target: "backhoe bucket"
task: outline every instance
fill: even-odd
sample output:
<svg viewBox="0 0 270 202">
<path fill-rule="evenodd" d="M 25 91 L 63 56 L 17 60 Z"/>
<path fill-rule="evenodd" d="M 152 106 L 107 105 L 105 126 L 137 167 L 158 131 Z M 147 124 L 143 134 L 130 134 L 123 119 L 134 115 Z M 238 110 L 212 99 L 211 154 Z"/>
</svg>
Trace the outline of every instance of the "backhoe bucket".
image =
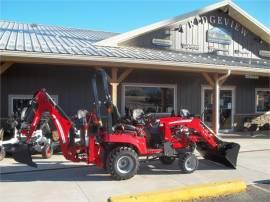
<svg viewBox="0 0 270 202">
<path fill-rule="evenodd" d="M 205 143 L 199 144 L 197 145 L 197 149 L 202 156 L 206 159 L 216 162 L 220 163 L 228 167 L 234 168 L 235 170 L 237 163 L 237 159 L 240 148 L 240 145 L 236 143 L 220 141 L 218 146 L 216 149 L 212 149 L 207 145 Z"/>
<path fill-rule="evenodd" d="M 14 147 L 13 156 L 14 160 L 20 163 L 26 164 L 32 167 L 36 167 L 37 169 L 37 164 L 32 161 L 31 151 L 30 150 L 29 145 L 21 143 L 17 144 L 15 144 Z"/>
</svg>

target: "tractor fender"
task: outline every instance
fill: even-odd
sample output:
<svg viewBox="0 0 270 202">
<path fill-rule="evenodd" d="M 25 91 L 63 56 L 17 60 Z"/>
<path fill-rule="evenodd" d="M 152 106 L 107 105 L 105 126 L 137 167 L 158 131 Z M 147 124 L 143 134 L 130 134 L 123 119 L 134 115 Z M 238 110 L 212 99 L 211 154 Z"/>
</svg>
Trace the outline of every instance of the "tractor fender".
<svg viewBox="0 0 270 202">
<path fill-rule="evenodd" d="M 105 135 L 103 141 L 103 142 L 108 144 L 109 145 L 114 148 L 115 146 L 124 145 L 130 146 L 135 149 L 136 152 L 140 155 L 145 155 L 147 154 L 147 150 L 146 141 L 144 137 L 137 136 L 133 135 L 125 134 L 114 134 L 112 135 Z"/>
</svg>

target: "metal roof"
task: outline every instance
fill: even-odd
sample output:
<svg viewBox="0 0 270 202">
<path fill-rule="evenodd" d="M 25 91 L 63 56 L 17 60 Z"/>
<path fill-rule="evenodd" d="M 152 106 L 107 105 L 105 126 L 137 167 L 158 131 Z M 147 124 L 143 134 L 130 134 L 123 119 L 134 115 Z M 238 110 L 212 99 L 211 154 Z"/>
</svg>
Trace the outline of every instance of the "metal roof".
<svg viewBox="0 0 270 202">
<path fill-rule="evenodd" d="M 42 25 L 11 22 L 2 20 L 0 23 L 0 52 L 3 56 L 5 52 L 22 53 L 38 53 L 39 56 L 51 54 L 55 56 L 67 55 L 74 56 L 98 57 L 137 60 L 144 61 L 181 62 L 199 64 L 204 64 L 225 65 L 230 66 L 258 68 L 263 69 L 270 70 L 270 60 L 260 59 L 238 58 L 234 57 L 222 56 L 211 54 L 201 54 L 185 52 L 148 49 L 133 47 L 119 47 L 99 46 L 94 44 L 94 42 L 116 35 L 116 33 L 112 33 L 95 31 L 60 27 L 56 26 L 48 26 Z"/>
</svg>

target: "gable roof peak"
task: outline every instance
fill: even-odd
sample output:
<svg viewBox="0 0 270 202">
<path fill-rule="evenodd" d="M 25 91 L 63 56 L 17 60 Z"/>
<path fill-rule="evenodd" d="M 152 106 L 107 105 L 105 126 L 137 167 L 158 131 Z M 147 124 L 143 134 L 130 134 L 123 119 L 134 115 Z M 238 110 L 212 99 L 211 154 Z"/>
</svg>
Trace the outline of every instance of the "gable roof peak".
<svg viewBox="0 0 270 202">
<path fill-rule="evenodd" d="M 117 35 L 101 41 L 97 42 L 96 45 L 105 46 L 113 46 L 117 47 L 121 43 L 147 33 L 175 23 L 184 21 L 192 17 L 197 16 L 219 9 L 225 9 L 223 8 L 229 9 L 228 15 L 229 15 L 238 21 L 241 21 L 241 24 L 260 37 L 268 43 L 270 43 L 270 29 L 265 26 L 250 15 L 245 11 L 238 6 L 231 0 L 224 0 L 210 5 L 201 9 L 198 9 L 185 14 L 174 17 L 175 18 L 165 20 L 155 23 L 127 32 Z"/>
</svg>

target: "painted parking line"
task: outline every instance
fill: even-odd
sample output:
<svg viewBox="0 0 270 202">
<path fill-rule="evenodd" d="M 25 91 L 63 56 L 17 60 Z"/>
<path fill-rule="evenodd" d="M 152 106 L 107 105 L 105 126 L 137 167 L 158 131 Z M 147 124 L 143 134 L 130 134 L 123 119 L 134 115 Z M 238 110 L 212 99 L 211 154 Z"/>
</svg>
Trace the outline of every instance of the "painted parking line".
<svg viewBox="0 0 270 202">
<path fill-rule="evenodd" d="M 254 186 L 253 187 L 261 190 L 265 192 L 270 193 L 270 190 L 268 190 L 259 186 L 256 184 L 252 184 L 254 183 L 250 184 L 250 186 Z"/>
</svg>

